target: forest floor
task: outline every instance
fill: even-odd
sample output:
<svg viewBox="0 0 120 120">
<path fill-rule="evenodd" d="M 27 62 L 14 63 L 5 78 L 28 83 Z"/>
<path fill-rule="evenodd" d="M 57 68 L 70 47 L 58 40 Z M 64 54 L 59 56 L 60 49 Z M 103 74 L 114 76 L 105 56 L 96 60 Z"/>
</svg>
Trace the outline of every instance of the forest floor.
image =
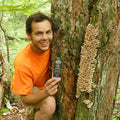
<svg viewBox="0 0 120 120">
<path fill-rule="evenodd" d="M 12 105 L 11 103 L 11 107 L 12 107 L 10 111 L 5 113 L 3 113 L 3 118 L 2 116 L 1 120 L 25 120 L 26 113 L 25 106 L 23 105 L 21 105 L 17 103 L 13 103 Z"/>
<path fill-rule="evenodd" d="M 17 103 L 15 102 L 11 103 L 13 104 L 9 104 L 9 106 L 10 110 L 6 112 L 4 111 L 2 114 L 2 118 L 0 120 L 25 120 L 26 112 L 25 106 Z M 112 120 L 120 120 L 120 88 L 118 88 L 116 99 L 116 102 L 114 107 Z"/>
<path fill-rule="evenodd" d="M 0 120 L 25 120 L 25 116 L 26 114 L 25 110 L 25 106 L 21 105 L 17 103 L 13 103 L 12 105 L 11 103 L 12 108 L 9 112 L 5 113 L 3 113 L 3 116 Z M 111 120 L 120 120 L 120 100 L 118 101 L 116 101 L 114 113 L 113 111 L 113 119 Z"/>
</svg>

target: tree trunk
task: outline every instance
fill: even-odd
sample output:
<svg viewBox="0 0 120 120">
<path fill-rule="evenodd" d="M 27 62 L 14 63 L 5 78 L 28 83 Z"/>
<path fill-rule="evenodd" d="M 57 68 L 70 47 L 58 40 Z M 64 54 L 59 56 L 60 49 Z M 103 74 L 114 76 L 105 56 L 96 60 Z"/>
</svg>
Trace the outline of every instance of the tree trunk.
<svg viewBox="0 0 120 120">
<path fill-rule="evenodd" d="M 1 28 L 3 33 L 4 33 L 5 40 L 7 49 L 7 59 L 9 63 L 10 61 L 9 48 L 9 44 L 7 34 L 3 27 L 2 26 L 0 22 L 0 28 Z"/>
<path fill-rule="evenodd" d="M 116 93 L 120 72 L 120 0 L 88 0 L 90 1 L 84 0 L 52 0 L 52 18 L 54 22 L 54 39 L 52 43 L 52 53 L 51 60 L 54 61 L 54 58 L 57 56 L 62 58 L 62 72 L 61 81 L 59 84 L 59 88 L 58 92 L 56 96 L 57 103 L 56 112 L 52 119 L 59 120 L 112 120 L 112 113 L 114 106 Z M 96 49 L 94 45 L 94 41 L 100 42 Z M 92 69 L 88 75 L 88 70 L 90 70 L 90 66 Z M 86 58 L 87 55 L 90 58 Z M 90 76 L 89 81 L 88 76 Z M 97 32 L 97 34 L 94 33 Z"/>
<path fill-rule="evenodd" d="M 0 53 L 0 109 L 2 107 L 3 93 L 4 92 L 3 81 L 4 70 L 3 63 L 3 58 L 1 52 Z"/>
<path fill-rule="evenodd" d="M 3 56 L 2 52 L 3 54 L 2 42 L 4 38 L 2 36 L 3 33 L 0 28 L 0 35 L 1 33 L 0 40 L 0 108 L 1 110 L 3 99 L 4 87 L 4 83 L 7 81 L 5 69 L 5 62 Z"/>
<path fill-rule="evenodd" d="M 10 58 L 9 53 L 9 45 L 8 41 L 7 34 L 2 25 L 3 16 L 4 14 L 2 10 L 0 18 L 0 28 L 3 34 L 4 38 L 7 48 L 7 59 L 9 63 L 10 61 L 10 59 L 9 56 Z M 4 5 L 4 1 L 2 1 L 2 5 Z M 1 41 L 1 40 L 0 39 L 0 41 Z M 3 43 L 3 40 L 2 41 Z"/>
<path fill-rule="evenodd" d="M 16 11 L 14 11 L 14 17 L 13 15 L 14 23 L 14 35 L 17 36 L 17 18 Z"/>
</svg>

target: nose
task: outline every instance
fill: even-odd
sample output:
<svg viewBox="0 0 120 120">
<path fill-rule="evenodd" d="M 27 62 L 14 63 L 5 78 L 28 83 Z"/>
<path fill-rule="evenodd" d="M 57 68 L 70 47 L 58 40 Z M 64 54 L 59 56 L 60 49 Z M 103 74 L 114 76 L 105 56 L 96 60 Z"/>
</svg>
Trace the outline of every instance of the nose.
<svg viewBox="0 0 120 120">
<path fill-rule="evenodd" d="M 42 37 L 43 40 L 46 40 L 47 39 L 47 35 L 44 33 Z"/>
</svg>

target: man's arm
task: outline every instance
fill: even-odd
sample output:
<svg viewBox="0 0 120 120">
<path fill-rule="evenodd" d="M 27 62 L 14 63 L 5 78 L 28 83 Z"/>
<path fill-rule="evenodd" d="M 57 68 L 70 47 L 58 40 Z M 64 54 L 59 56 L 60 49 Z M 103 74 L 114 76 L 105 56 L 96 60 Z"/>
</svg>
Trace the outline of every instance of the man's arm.
<svg viewBox="0 0 120 120">
<path fill-rule="evenodd" d="M 30 93 L 26 95 L 21 95 L 21 99 L 24 104 L 27 105 L 32 105 L 36 104 L 40 102 L 49 96 L 52 96 L 56 94 L 57 93 L 57 89 L 58 85 L 56 84 L 60 81 L 53 79 L 55 78 L 52 78 L 48 80 L 45 85 L 45 89 L 39 91 L 34 93 Z"/>
</svg>

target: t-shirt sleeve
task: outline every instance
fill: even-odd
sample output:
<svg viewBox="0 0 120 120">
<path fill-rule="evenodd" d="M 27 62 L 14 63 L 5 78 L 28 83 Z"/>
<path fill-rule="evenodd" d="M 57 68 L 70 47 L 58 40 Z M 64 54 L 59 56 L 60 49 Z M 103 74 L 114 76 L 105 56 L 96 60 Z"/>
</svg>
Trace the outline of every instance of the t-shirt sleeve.
<svg viewBox="0 0 120 120">
<path fill-rule="evenodd" d="M 24 72 L 18 69 L 16 69 L 13 76 L 13 80 L 11 85 L 11 89 L 13 89 L 13 91 L 15 94 L 26 95 L 27 95 L 27 94 L 32 92 L 33 84 L 32 76 L 28 73 L 26 72 Z"/>
</svg>

